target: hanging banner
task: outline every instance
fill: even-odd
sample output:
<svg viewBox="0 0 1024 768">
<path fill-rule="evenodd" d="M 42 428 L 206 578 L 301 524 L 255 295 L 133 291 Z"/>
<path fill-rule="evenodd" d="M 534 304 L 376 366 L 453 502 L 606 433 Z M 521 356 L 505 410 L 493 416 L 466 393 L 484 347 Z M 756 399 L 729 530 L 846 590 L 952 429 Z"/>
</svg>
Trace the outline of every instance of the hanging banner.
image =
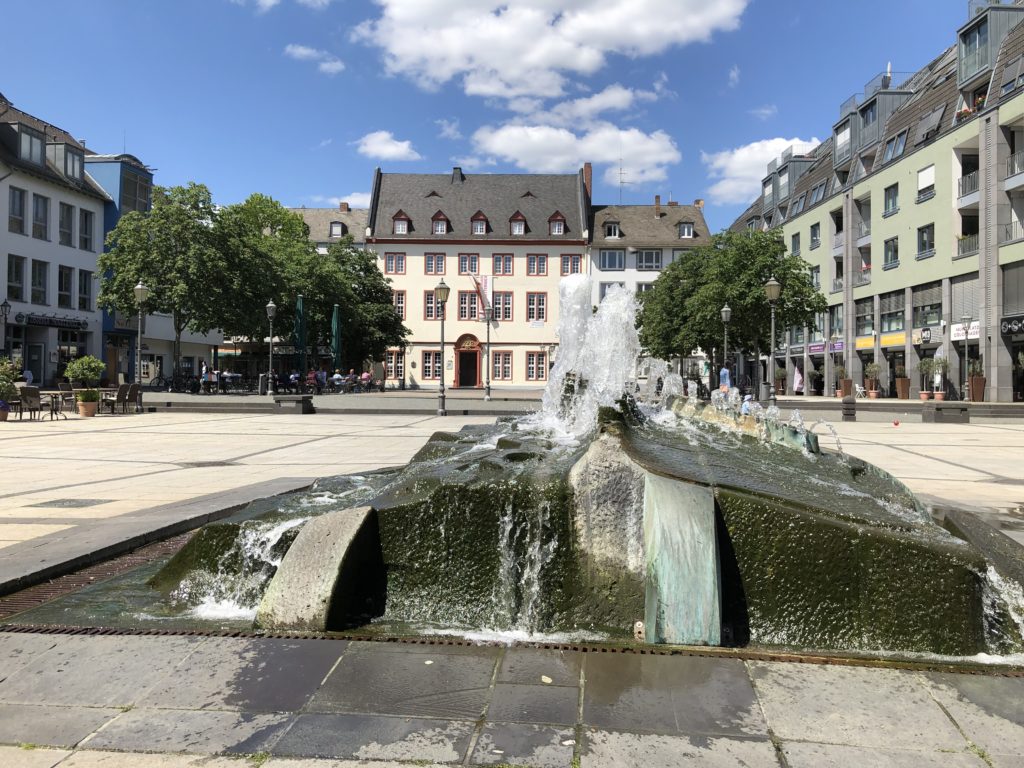
<svg viewBox="0 0 1024 768">
<path fill-rule="evenodd" d="M 867 336 L 863 337 L 857 337 L 855 341 L 855 349 L 859 350 L 870 349 L 874 349 L 874 336 Z"/>
<path fill-rule="evenodd" d="M 963 323 L 953 322 L 951 325 L 951 335 L 950 337 L 952 341 L 963 341 L 965 338 L 965 326 Z M 967 330 L 966 339 L 975 340 L 980 337 L 980 321 L 976 320 L 971 322 Z"/>
<path fill-rule="evenodd" d="M 880 339 L 880 343 L 882 347 L 901 346 L 906 344 L 906 332 L 895 332 L 893 333 L 883 334 Z"/>
</svg>

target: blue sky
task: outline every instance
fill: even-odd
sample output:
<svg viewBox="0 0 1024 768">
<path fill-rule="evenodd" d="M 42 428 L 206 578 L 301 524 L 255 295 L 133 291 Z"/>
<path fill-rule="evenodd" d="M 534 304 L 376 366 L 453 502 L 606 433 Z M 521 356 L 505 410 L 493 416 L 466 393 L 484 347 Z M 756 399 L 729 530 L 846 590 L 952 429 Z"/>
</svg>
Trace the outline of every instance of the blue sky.
<svg viewBox="0 0 1024 768">
<path fill-rule="evenodd" d="M 711 229 L 727 227 L 757 193 L 765 163 L 792 142 L 827 138 L 841 103 L 891 62 L 894 72 L 916 71 L 952 43 L 968 12 L 964 0 L 505 0 L 49 0 L 45 5 L 10 3 L 5 8 L 5 59 L 0 91 L 21 109 L 68 130 L 97 152 L 129 151 L 157 170 L 157 182 L 168 186 L 195 180 L 209 185 L 218 203 L 229 204 L 261 191 L 290 206 L 327 206 L 344 199 L 365 206 L 376 166 L 388 172 L 444 172 L 459 164 L 468 172 L 567 172 L 593 161 L 597 203 L 651 203 L 656 193 L 687 203 L 703 197 Z"/>
</svg>

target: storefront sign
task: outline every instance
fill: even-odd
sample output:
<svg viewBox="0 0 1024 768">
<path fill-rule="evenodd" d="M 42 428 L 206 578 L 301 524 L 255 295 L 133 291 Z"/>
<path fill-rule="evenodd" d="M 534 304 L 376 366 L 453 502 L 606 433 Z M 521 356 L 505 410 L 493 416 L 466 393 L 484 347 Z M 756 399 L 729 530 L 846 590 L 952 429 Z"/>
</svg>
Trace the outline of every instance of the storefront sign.
<svg viewBox="0 0 1024 768">
<path fill-rule="evenodd" d="M 138 332 L 139 318 L 137 314 L 127 315 L 117 311 L 111 313 L 113 330 L 118 331 L 130 331 L 136 333 Z M 142 329 L 145 334 L 145 322 Z"/>
<path fill-rule="evenodd" d="M 89 321 L 71 318 L 63 318 L 34 315 L 26 315 L 23 313 L 18 313 L 14 318 L 14 322 L 20 325 L 24 325 L 61 328 L 76 330 L 87 330 Z"/>
<path fill-rule="evenodd" d="M 875 336 L 856 337 L 855 344 L 855 349 L 859 350 L 866 349 L 874 349 Z"/>
<path fill-rule="evenodd" d="M 893 333 L 883 334 L 880 340 L 881 346 L 885 347 L 896 346 L 903 346 L 906 342 L 906 332 L 897 332 Z"/>
<path fill-rule="evenodd" d="M 932 337 L 932 328 L 922 328 L 912 330 L 912 336 L 911 340 L 913 345 L 927 344 L 931 343 Z"/>
<path fill-rule="evenodd" d="M 837 341 L 831 344 L 831 352 L 840 352 L 844 351 L 844 341 Z"/>
<path fill-rule="evenodd" d="M 1024 333 L 1024 315 L 1019 315 L 1001 318 L 1000 329 L 1002 335 L 1011 335 L 1020 333 Z"/>
<path fill-rule="evenodd" d="M 963 323 L 955 322 L 951 324 L 951 333 L 950 337 L 952 341 L 963 341 L 965 338 L 965 327 Z M 978 339 L 980 336 L 980 321 L 977 320 L 970 323 L 966 339 Z"/>
<path fill-rule="evenodd" d="M 790 346 L 788 351 L 791 356 L 802 355 L 803 353 L 803 344 L 798 346 Z"/>
<path fill-rule="evenodd" d="M 826 346 L 824 343 L 816 343 L 808 345 L 808 352 L 811 354 L 819 354 L 824 353 Z"/>
</svg>

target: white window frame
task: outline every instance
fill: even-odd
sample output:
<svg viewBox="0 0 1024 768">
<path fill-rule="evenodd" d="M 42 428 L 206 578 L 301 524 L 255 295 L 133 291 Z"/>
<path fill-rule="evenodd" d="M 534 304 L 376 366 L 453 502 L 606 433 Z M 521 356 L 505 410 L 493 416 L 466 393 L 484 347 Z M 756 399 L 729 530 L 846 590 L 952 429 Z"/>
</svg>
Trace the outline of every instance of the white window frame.
<svg viewBox="0 0 1024 768">
<path fill-rule="evenodd" d="M 479 219 L 471 221 L 472 233 L 474 235 L 486 235 L 487 221 Z"/>
<path fill-rule="evenodd" d="M 561 220 L 553 220 L 548 224 L 550 225 L 549 230 L 550 235 L 555 236 L 559 236 L 564 235 L 565 229 L 565 222 Z"/>
<path fill-rule="evenodd" d="M 343 224 L 340 222 L 331 222 L 330 224 L 329 237 L 341 237 L 343 234 Z"/>
<path fill-rule="evenodd" d="M 521 220 L 515 220 L 510 222 L 510 234 L 514 236 L 521 236 L 525 235 L 525 221 Z"/>
<path fill-rule="evenodd" d="M 636 256 L 636 267 L 638 271 L 660 271 L 662 268 L 662 251 L 659 249 L 642 249 L 637 251 Z"/>
<path fill-rule="evenodd" d="M 617 239 L 621 238 L 621 232 L 619 226 L 619 222 L 605 222 L 604 227 L 605 239 Z"/>
<path fill-rule="evenodd" d="M 448 222 L 444 219 L 438 219 L 433 221 L 432 226 L 432 232 L 436 235 L 448 234 Z"/>
<path fill-rule="evenodd" d="M 694 222 L 679 222 L 679 239 L 692 239 L 694 236 Z"/>
<path fill-rule="evenodd" d="M 621 249 L 601 249 L 599 253 L 599 259 L 598 266 L 601 271 L 623 271 L 625 268 L 625 251 Z"/>
<path fill-rule="evenodd" d="M 399 234 L 403 235 L 408 234 L 409 219 L 398 218 L 393 220 L 393 234 Z"/>
</svg>

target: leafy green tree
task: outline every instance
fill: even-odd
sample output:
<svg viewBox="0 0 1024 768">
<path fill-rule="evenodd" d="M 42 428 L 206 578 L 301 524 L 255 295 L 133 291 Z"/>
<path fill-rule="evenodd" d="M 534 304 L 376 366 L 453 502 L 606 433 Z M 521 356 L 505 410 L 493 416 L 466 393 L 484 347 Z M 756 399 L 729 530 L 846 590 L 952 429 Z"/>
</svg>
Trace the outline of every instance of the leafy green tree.
<svg viewBox="0 0 1024 768">
<path fill-rule="evenodd" d="M 175 334 L 173 358 L 175 372 L 180 368 L 181 335 L 186 329 L 205 334 L 220 324 L 222 310 L 230 299 L 231 282 L 226 280 L 227 262 L 215 243 L 214 230 L 217 216 L 209 191 L 203 184 L 190 183 L 183 187 L 154 187 L 152 209 L 147 213 L 131 212 L 123 216 L 107 239 L 108 251 L 99 256 L 98 265 L 102 275 L 98 303 L 103 307 L 130 316 L 139 311 L 132 289 L 140 280 L 151 290 L 143 309 L 145 313 L 165 313 L 171 316 Z"/>
<path fill-rule="evenodd" d="M 729 332 L 729 348 L 746 353 L 767 349 L 770 332 L 770 306 L 763 287 L 772 276 L 782 284 L 781 295 L 776 305 L 776 334 L 791 326 L 815 326 L 817 315 L 827 309 L 826 299 L 812 284 L 808 264 L 797 256 L 787 255 L 780 232 L 737 232 L 724 232 L 714 235 L 710 244 L 696 249 L 664 270 L 651 289 L 642 295 L 642 307 L 638 318 L 641 342 L 652 355 L 666 359 L 691 355 L 698 349 L 721 351 L 723 338 L 722 307 L 727 303 L 732 311 Z"/>
</svg>

